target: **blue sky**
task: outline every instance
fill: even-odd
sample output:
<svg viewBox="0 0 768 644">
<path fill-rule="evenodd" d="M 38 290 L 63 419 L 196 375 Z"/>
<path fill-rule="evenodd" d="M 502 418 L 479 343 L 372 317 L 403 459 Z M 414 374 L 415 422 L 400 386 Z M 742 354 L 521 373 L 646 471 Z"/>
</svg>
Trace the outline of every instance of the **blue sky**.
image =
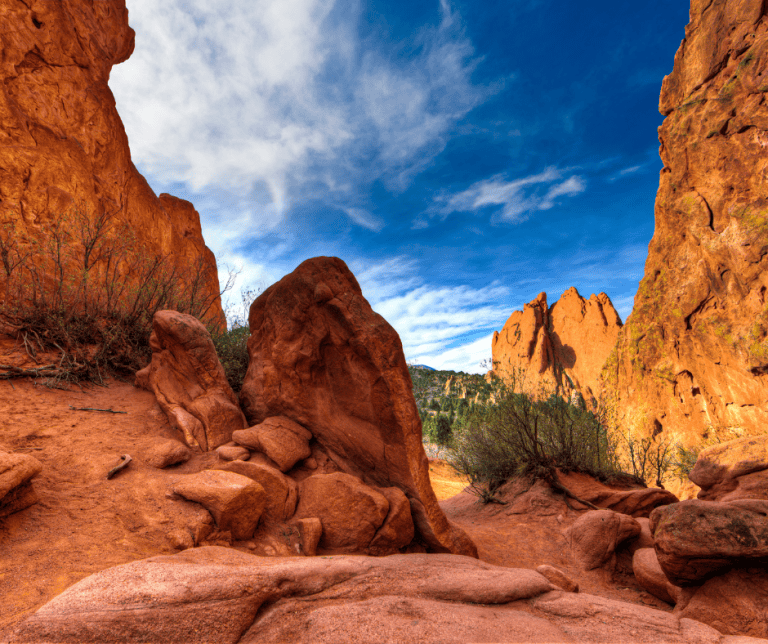
<svg viewBox="0 0 768 644">
<path fill-rule="evenodd" d="M 265 288 L 312 255 L 336 255 L 348 262 L 370 303 L 400 333 L 407 360 L 440 368 L 482 373 L 481 361 L 490 358 L 491 336 L 513 312 L 545 290 L 551 303 L 572 285 L 585 297 L 604 290 L 624 320 L 630 312 L 653 231 L 653 205 L 658 182 L 658 97 L 663 76 L 669 74 L 688 19 L 688 0 L 645 0 L 641 2 L 542 0 L 389 0 L 127 0 L 130 23 L 137 33 L 134 56 L 112 70 L 110 84 L 127 131 L 135 164 L 158 194 L 164 191 L 192 201 L 200 213 L 205 239 L 221 263 L 242 269 L 230 301 L 235 313 L 242 288 Z"/>
</svg>

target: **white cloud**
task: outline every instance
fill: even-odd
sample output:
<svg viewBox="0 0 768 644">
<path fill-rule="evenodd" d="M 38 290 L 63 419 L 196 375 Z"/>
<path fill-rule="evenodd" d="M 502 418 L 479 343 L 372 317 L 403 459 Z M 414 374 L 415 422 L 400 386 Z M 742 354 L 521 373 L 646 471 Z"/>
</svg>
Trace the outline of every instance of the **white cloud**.
<svg viewBox="0 0 768 644">
<path fill-rule="evenodd" d="M 343 208 L 343 209 L 351 220 L 356 224 L 375 232 L 380 232 L 383 228 L 385 224 L 383 220 L 375 216 L 366 210 L 358 208 L 348 207 Z"/>
<path fill-rule="evenodd" d="M 401 189 L 442 149 L 455 122 L 481 101 L 488 92 L 471 84 L 473 50 L 447 0 L 435 0 L 435 12 L 442 16 L 439 26 L 421 28 L 412 43 L 417 54 L 399 58 L 367 41 L 364 50 L 356 30 L 361 8 L 360 0 L 261 0 L 252 3 L 233 0 L 127 0 L 130 23 L 136 32 L 136 49 L 129 61 L 114 68 L 110 82 L 129 137 L 133 160 L 152 182 L 165 186 L 183 182 L 190 193 L 225 191 L 236 196 L 242 215 L 251 219 L 250 236 L 260 236 L 277 229 L 291 205 L 307 194 L 341 204 L 360 186 L 381 179 L 392 188 Z M 374 230 L 383 224 L 351 207 L 353 221 Z M 201 210 L 206 228 L 209 213 Z M 325 195 L 317 195 L 318 186 L 324 186 Z"/>
<path fill-rule="evenodd" d="M 482 374 L 486 373 L 488 369 L 483 363 L 491 359 L 491 349 L 493 333 L 478 339 L 448 350 L 431 353 L 423 353 L 416 356 L 410 361 L 415 364 L 424 364 L 440 370 L 451 370 Z"/>
<path fill-rule="evenodd" d="M 420 362 L 435 367 L 450 364 L 458 370 L 478 372 L 480 360 L 490 357 L 490 339 L 482 351 L 477 340 L 468 340 L 484 329 L 500 329 L 510 312 L 501 303 L 508 300 L 509 289 L 498 284 L 476 289 L 464 286 L 437 287 L 425 284 L 418 276 L 418 266 L 415 260 L 398 257 L 373 265 L 352 264 L 351 268 L 357 276 L 363 292 L 375 311 L 381 315 L 393 326 L 400 336 L 406 357 L 410 362 Z"/>
<path fill-rule="evenodd" d="M 438 212 L 444 217 L 453 212 L 473 212 L 489 206 L 500 206 L 498 215 L 501 220 L 518 223 L 524 221 L 535 211 L 548 210 L 555 206 L 559 197 L 576 195 L 586 191 L 586 181 L 576 174 L 562 180 L 565 171 L 550 167 L 540 173 L 509 181 L 498 175 L 475 183 L 465 190 L 450 196 L 443 195 L 436 198 Z"/>
</svg>

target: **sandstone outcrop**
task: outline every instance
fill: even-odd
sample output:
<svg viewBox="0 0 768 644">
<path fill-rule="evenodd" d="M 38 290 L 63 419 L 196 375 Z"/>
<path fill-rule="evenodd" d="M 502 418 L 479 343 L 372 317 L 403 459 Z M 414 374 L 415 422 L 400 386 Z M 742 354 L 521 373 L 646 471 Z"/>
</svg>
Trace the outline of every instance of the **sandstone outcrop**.
<svg viewBox="0 0 768 644">
<path fill-rule="evenodd" d="M 245 419 L 237 403 L 237 398 L 228 383 L 209 333 L 200 321 L 192 316 L 174 311 L 157 311 L 154 317 L 151 337 L 152 359 L 147 367 L 136 373 L 136 384 L 154 393 L 172 426 L 179 430 L 189 446 L 198 447 L 204 451 L 212 450 L 231 441 L 233 432 L 246 426 Z"/>
<path fill-rule="evenodd" d="M 206 319 L 219 327 L 226 325 L 219 296 L 218 274 L 214 255 L 204 244 L 198 214 L 189 202 L 167 195 L 156 195 L 132 163 L 127 137 L 108 84 L 111 67 L 128 59 L 134 48 L 134 32 L 128 25 L 128 14 L 124 0 L 87 3 L 51 2 L 22 2 L 2 0 L 0 8 L 2 62 L 0 73 L 0 229 L 12 232 L 23 253 L 34 250 L 35 244 L 48 241 L 54 226 L 71 224 L 71 217 L 81 214 L 92 224 L 101 215 L 112 215 L 109 237 L 115 241 L 118 230 L 134 237 L 137 261 L 166 257 L 178 270 L 180 285 L 193 278 L 199 268 L 199 299 L 211 303 Z M 44 254 L 35 261 L 49 261 Z"/>
<path fill-rule="evenodd" d="M 539 565 L 536 569 L 539 573 L 549 580 L 554 585 L 568 592 L 579 592 L 579 585 L 561 570 L 555 567 L 548 565 Z"/>
<path fill-rule="evenodd" d="M 639 523 L 630 516 L 614 512 L 610 510 L 599 510 L 588 512 L 579 517 L 565 532 L 574 556 L 585 570 L 590 570 L 604 566 L 612 561 L 617 547 L 625 541 L 639 535 L 641 529 Z"/>
<path fill-rule="evenodd" d="M 476 555 L 476 548 L 463 531 L 450 525 L 439 506 L 429 481 L 428 463 L 421 441 L 421 425 L 412 390 L 412 384 L 397 332 L 365 301 L 357 281 L 341 259 L 320 257 L 304 261 L 295 271 L 267 289 L 250 305 L 249 322 L 251 334 L 248 342 L 249 366 L 241 393 L 241 404 L 249 422 L 254 425 L 276 416 L 285 416 L 307 429 L 341 470 L 360 478 L 369 486 L 401 488 L 409 500 L 418 536 L 434 551 Z"/>
<path fill-rule="evenodd" d="M 344 473 L 311 476 L 299 484 L 299 498 L 296 514 L 296 519 L 317 517 L 321 520 L 323 531 L 319 546 L 334 549 L 344 549 L 348 551 L 364 551 L 372 541 L 377 531 L 383 524 L 389 512 L 389 501 L 380 492 L 363 484 L 358 478 Z"/>
<path fill-rule="evenodd" d="M 744 640 L 725 636 L 699 622 L 654 609 L 589 595 L 557 591 L 543 576 L 531 570 L 497 567 L 469 558 L 450 555 L 396 555 L 389 557 L 263 558 L 224 548 L 202 547 L 171 556 L 160 556 L 110 568 L 85 578 L 49 602 L 16 628 L 8 640 L 15 643 L 48 641 L 83 644 L 114 641 L 116 633 L 123 642 L 178 644 L 225 642 L 248 644 L 267 641 L 364 643 L 379 642 L 393 643 L 491 641 L 540 642 L 662 642 L 734 644 Z M 270 609 L 258 611 L 266 603 Z"/>
<path fill-rule="evenodd" d="M 633 555 L 632 564 L 634 576 L 640 585 L 652 595 L 671 604 L 675 604 L 680 588 L 673 585 L 667 578 L 658 561 L 655 549 L 651 547 L 636 550 Z"/>
<path fill-rule="evenodd" d="M 657 507 L 678 502 L 677 497 L 670 492 L 659 488 L 647 488 L 638 486 L 634 489 L 626 489 L 626 487 L 616 487 L 605 484 L 588 475 L 575 472 L 564 473 L 558 472 L 560 483 L 576 496 L 590 502 L 599 507 L 635 517 L 648 517 L 652 510 Z"/>
<path fill-rule="evenodd" d="M 674 584 L 683 586 L 697 583 L 735 566 L 760 565 L 768 561 L 768 500 L 738 500 L 726 503 L 697 500 L 689 500 L 655 509 L 650 515 L 650 525 L 659 562 L 666 575 Z"/>
<path fill-rule="evenodd" d="M 32 484 L 32 479 L 42 471 L 42 464 L 34 457 L 24 454 L 17 454 L 0 451 L 0 518 L 24 509 L 37 502 L 39 498 Z"/>
<path fill-rule="evenodd" d="M 216 469 L 232 472 L 245 476 L 257 482 L 264 488 L 266 495 L 266 504 L 264 510 L 264 517 L 277 522 L 286 520 L 293 516 L 296 508 L 298 487 L 294 480 L 281 473 L 278 469 L 258 463 L 246 462 L 239 460 L 234 460 L 217 466 Z"/>
<path fill-rule="evenodd" d="M 247 461 L 250 457 L 250 451 L 242 446 L 226 444 L 219 447 L 215 450 L 218 456 L 222 461 Z"/>
<path fill-rule="evenodd" d="M 727 635 L 742 635 L 768 639 L 768 575 L 764 567 L 733 570 L 708 580 L 698 588 L 684 589 L 690 592 L 683 594 L 675 611 L 679 617 L 697 620 L 706 623 Z"/>
<path fill-rule="evenodd" d="M 201 504 L 211 513 L 220 531 L 229 531 L 235 540 L 245 540 L 252 537 L 264 509 L 266 501 L 265 489 L 258 483 L 247 477 L 231 472 L 206 470 L 196 474 L 188 475 L 176 481 L 173 485 L 173 492 L 184 498 Z"/>
<path fill-rule="evenodd" d="M 689 475 L 690 480 L 701 488 L 698 494 L 699 499 L 718 501 L 729 501 L 739 499 L 768 499 L 768 435 L 738 439 L 710 447 L 701 451 L 694 466 Z"/>
<path fill-rule="evenodd" d="M 739 427 L 748 433 L 760 433 L 768 423 L 768 267 L 768 184 L 762 179 L 768 165 L 765 152 L 768 135 L 765 68 L 768 63 L 768 8 L 762 0 L 692 1 L 687 33 L 676 55 L 673 72 L 664 79 L 658 109 L 666 117 L 659 131 L 662 168 L 655 208 L 655 226 L 642 279 L 634 305 L 606 371 L 606 379 L 615 385 L 624 415 L 637 417 L 656 431 L 667 430 L 689 446 L 714 427 Z"/>
<path fill-rule="evenodd" d="M 608 296 L 604 293 L 593 295 L 586 301 L 575 288 L 569 288 L 553 306 L 548 306 L 546 293 L 542 293 L 533 301 L 524 305 L 523 311 L 514 311 L 500 332 L 495 332 L 492 341 L 492 353 L 493 371 L 509 384 L 513 383 L 527 392 L 534 393 L 543 388 L 556 390 L 568 400 L 576 391 L 588 403 L 600 396 L 601 389 L 600 376 L 605 363 L 616 343 L 622 323 Z"/>
<path fill-rule="evenodd" d="M 276 464 L 282 472 L 288 472 L 297 462 L 310 456 L 311 452 L 309 445 L 312 434 L 299 424 L 284 416 L 276 416 L 268 418 L 254 427 L 235 431 L 232 436 L 233 440 L 240 445 L 264 454 Z"/>
</svg>

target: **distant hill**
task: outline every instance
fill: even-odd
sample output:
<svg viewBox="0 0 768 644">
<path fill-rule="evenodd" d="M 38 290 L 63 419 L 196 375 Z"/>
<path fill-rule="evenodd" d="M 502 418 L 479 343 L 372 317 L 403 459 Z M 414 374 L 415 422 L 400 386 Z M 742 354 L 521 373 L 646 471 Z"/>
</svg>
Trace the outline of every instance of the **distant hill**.
<svg viewBox="0 0 768 644">
<path fill-rule="evenodd" d="M 417 369 L 423 369 L 431 371 L 436 371 L 436 369 L 422 364 L 418 364 L 416 365 L 409 365 L 410 368 Z"/>
</svg>

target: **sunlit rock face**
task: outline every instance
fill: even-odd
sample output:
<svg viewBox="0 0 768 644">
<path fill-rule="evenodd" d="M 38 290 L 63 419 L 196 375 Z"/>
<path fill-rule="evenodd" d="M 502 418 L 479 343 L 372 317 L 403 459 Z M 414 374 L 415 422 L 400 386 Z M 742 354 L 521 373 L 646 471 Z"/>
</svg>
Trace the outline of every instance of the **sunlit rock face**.
<svg viewBox="0 0 768 644">
<path fill-rule="evenodd" d="M 570 288 L 551 307 L 547 305 L 546 293 L 542 293 L 520 311 L 513 312 L 500 332 L 493 333 L 492 354 L 494 373 L 510 384 L 514 383 L 517 388 L 533 393 L 543 390 L 557 391 L 569 399 L 576 392 L 588 403 L 598 398 L 601 391 L 600 377 L 602 368 L 615 345 L 622 323 L 608 296 L 604 293 L 593 295 L 586 301 L 575 288 Z"/>
<path fill-rule="evenodd" d="M 358 282 L 341 258 L 319 257 L 307 260 L 288 275 L 268 288 L 251 305 L 249 315 L 250 337 L 248 341 L 249 365 L 239 399 L 249 424 L 256 425 L 271 417 L 283 416 L 304 427 L 325 450 L 339 469 L 374 487 L 401 489 L 408 498 L 417 534 L 431 551 L 477 556 L 476 546 L 461 529 L 449 523 L 437 502 L 429 480 L 428 463 L 421 441 L 422 428 L 399 335 L 381 316 L 374 312 L 363 296 Z"/>
<path fill-rule="evenodd" d="M 644 423 L 693 443 L 711 428 L 734 427 L 750 434 L 768 425 L 768 301 L 768 109 L 765 102 L 768 89 L 768 9 L 762 0 L 693 0 L 686 35 L 677 53 L 672 73 L 663 80 L 659 110 L 667 117 L 659 131 L 662 168 L 655 208 L 655 230 L 649 249 L 644 276 L 607 375 L 616 386 L 624 413 L 642 418 Z"/>
<path fill-rule="evenodd" d="M 215 259 L 203 240 L 199 216 L 190 203 L 168 195 L 156 196 L 132 162 L 127 137 L 108 84 L 111 67 L 128 59 L 134 48 L 134 33 L 128 24 L 128 13 L 124 0 L 89 2 L 65 2 L 0 0 L 0 44 L 2 51 L 0 71 L 0 228 L 15 225 L 16 235 L 27 250 L 48 237 L 55 223 L 79 211 L 91 220 L 102 213 L 114 213 L 114 223 L 131 232 L 145 258 L 171 255 L 183 281 L 190 279 L 190 267 L 200 264 L 201 296 L 213 301 L 208 320 L 223 324 Z"/>
</svg>

